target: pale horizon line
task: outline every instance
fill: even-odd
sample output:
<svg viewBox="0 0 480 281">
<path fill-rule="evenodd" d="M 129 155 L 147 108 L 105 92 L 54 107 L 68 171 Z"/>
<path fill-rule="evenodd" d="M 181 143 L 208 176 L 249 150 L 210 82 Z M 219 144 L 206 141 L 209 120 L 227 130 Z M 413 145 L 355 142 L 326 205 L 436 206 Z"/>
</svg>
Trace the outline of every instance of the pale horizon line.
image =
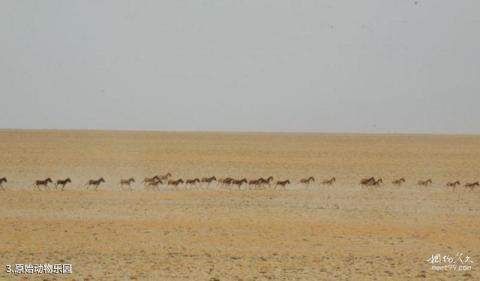
<svg viewBox="0 0 480 281">
<path fill-rule="evenodd" d="M 199 134 L 280 134 L 303 135 L 350 135 L 395 136 L 463 136 L 480 137 L 480 134 L 470 133 L 441 133 L 419 132 L 375 132 L 331 131 L 319 131 L 315 132 L 311 131 L 252 131 L 230 130 L 165 130 L 143 129 L 126 129 L 82 128 L 4 128 L 0 128 L 0 132 L 12 131 L 10 132 L 19 131 L 30 131 L 57 132 L 62 131 L 85 132 L 121 132 L 144 133 L 190 134 L 198 133 Z"/>
</svg>

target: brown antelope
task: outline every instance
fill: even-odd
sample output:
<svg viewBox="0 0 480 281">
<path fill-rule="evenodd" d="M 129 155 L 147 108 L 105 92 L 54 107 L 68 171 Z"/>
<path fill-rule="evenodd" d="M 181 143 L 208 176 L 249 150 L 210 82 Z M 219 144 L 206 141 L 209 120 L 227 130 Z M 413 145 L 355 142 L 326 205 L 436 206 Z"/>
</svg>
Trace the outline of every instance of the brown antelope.
<svg viewBox="0 0 480 281">
<path fill-rule="evenodd" d="M 187 179 L 185 182 L 185 183 L 187 186 L 189 185 L 193 185 L 191 186 L 196 187 L 198 182 L 199 183 L 200 183 L 200 179 L 196 178 L 194 179 Z"/>
<path fill-rule="evenodd" d="M 369 184 L 369 185 L 374 186 L 378 186 L 383 183 L 383 182 L 382 178 L 380 178 L 375 181 Z"/>
<path fill-rule="evenodd" d="M 272 181 L 274 180 L 273 176 L 270 176 L 266 179 L 265 179 L 262 177 L 258 179 L 259 183 L 259 187 L 270 186 Z"/>
<path fill-rule="evenodd" d="M 238 189 L 240 189 L 243 184 L 246 183 L 247 183 L 247 179 L 244 178 L 240 180 L 235 180 L 235 179 L 230 183 L 233 185 L 237 185 Z"/>
<path fill-rule="evenodd" d="M 259 181 L 259 179 L 252 179 L 248 181 L 248 184 L 251 185 L 256 185 Z"/>
<path fill-rule="evenodd" d="M 308 187 L 309 186 L 311 182 L 315 182 L 315 178 L 312 176 L 308 178 L 302 178 L 300 181 L 301 184 L 305 184 Z"/>
<path fill-rule="evenodd" d="M 457 186 L 457 185 L 461 185 L 460 181 L 456 180 L 458 181 L 452 182 L 447 182 L 446 185 L 448 187 L 452 187 L 452 191 L 455 191 Z"/>
<path fill-rule="evenodd" d="M 135 179 L 132 177 L 128 179 L 121 179 L 120 181 L 120 185 L 122 189 L 123 190 L 124 190 L 124 186 L 127 186 L 131 191 L 131 184 L 134 183 L 135 183 Z"/>
<path fill-rule="evenodd" d="M 52 181 L 51 178 L 48 178 L 44 180 L 36 180 L 34 184 L 37 189 L 40 190 L 41 185 L 42 186 L 46 188 L 44 189 L 48 189 L 48 184 L 53 182 Z"/>
<path fill-rule="evenodd" d="M 333 178 L 327 180 L 323 180 L 322 183 L 324 185 L 329 185 L 329 186 L 334 184 L 336 182 L 336 178 L 335 177 L 331 177 Z"/>
<path fill-rule="evenodd" d="M 366 178 L 361 180 L 360 184 L 365 187 L 374 186 L 378 187 L 379 186 L 383 183 L 383 179 L 381 178 L 380 178 L 376 180 L 374 179 L 376 178 L 372 177 L 370 178 Z"/>
<path fill-rule="evenodd" d="M 143 181 L 141 182 L 145 185 L 143 186 L 147 186 L 150 183 L 154 182 L 161 179 L 160 178 L 160 177 L 155 175 L 155 176 L 151 178 L 145 177 Z"/>
<path fill-rule="evenodd" d="M 368 186 L 376 182 L 375 178 L 373 177 L 369 177 L 371 178 L 365 178 L 361 179 L 360 184 L 360 185 L 364 186 Z"/>
<path fill-rule="evenodd" d="M 208 178 L 206 177 L 205 177 L 201 179 L 201 183 L 207 183 L 209 187 L 209 185 L 214 181 L 218 181 L 217 180 L 215 176 L 213 176 Z"/>
<path fill-rule="evenodd" d="M 255 187 L 255 189 L 260 186 L 260 182 L 259 179 L 255 179 L 253 180 L 249 180 L 248 182 L 249 188 L 250 190 L 253 185 Z"/>
<path fill-rule="evenodd" d="M 0 188 L 3 190 L 5 190 L 4 186 L 3 185 L 3 184 L 8 182 L 6 177 L 2 177 L 1 179 L 0 177 Z"/>
<path fill-rule="evenodd" d="M 430 186 L 428 185 L 432 184 L 432 180 L 430 179 L 426 179 L 428 180 L 419 180 L 417 183 L 418 186 Z"/>
<path fill-rule="evenodd" d="M 453 189 L 455 189 L 457 185 L 461 185 L 460 181 L 456 180 L 458 181 L 452 182 L 447 182 L 446 185 L 448 187 L 453 187 Z"/>
<path fill-rule="evenodd" d="M 57 189 L 58 186 L 61 186 L 61 191 L 63 191 L 65 187 L 68 183 L 71 183 L 71 179 L 69 178 L 68 178 L 64 180 L 57 180 L 55 185 L 55 189 Z"/>
<path fill-rule="evenodd" d="M 146 188 L 151 188 L 157 190 L 159 190 L 158 186 L 161 184 L 163 184 L 163 181 L 159 179 L 157 179 L 148 183 Z"/>
<path fill-rule="evenodd" d="M 169 180 L 167 179 L 173 175 L 169 172 L 163 175 L 158 176 L 156 177 L 163 181 L 164 180 Z"/>
<path fill-rule="evenodd" d="M 464 186 L 464 187 L 472 189 L 470 190 L 473 191 L 475 187 L 480 186 L 480 184 L 477 180 L 477 182 L 470 183 L 466 183 Z"/>
<path fill-rule="evenodd" d="M 167 184 L 169 185 L 173 185 L 175 188 L 176 190 L 178 186 L 179 185 L 184 183 L 183 179 L 179 178 L 181 179 L 173 180 L 168 180 Z"/>
<path fill-rule="evenodd" d="M 219 179 L 218 182 L 221 183 L 222 186 L 230 185 L 234 179 L 229 177 L 226 178 L 222 179 Z"/>
<path fill-rule="evenodd" d="M 272 180 L 273 182 L 273 177 L 271 176 L 266 179 L 262 177 L 261 177 L 258 179 L 248 181 L 248 185 L 251 186 L 255 186 L 255 189 L 263 187 L 266 185 L 270 186 L 271 182 Z"/>
<path fill-rule="evenodd" d="M 286 179 L 288 180 L 278 181 L 276 183 L 274 189 L 278 188 L 276 187 L 279 186 L 280 186 L 284 188 L 285 189 L 287 184 L 290 184 L 291 183 L 290 180 Z"/>
<path fill-rule="evenodd" d="M 392 181 L 392 184 L 398 186 L 402 185 L 403 182 L 404 184 L 406 180 L 404 180 L 406 179 L 402 177 L 402 178 Z"/>
<path fill-rule="evenodd" d="M 87 188 L 87 191 L 91 185 L 92 186 L 93 186 L 96 191 L 101 183 L 105 183 L 105 181 L 102 177 L 97 180 L 90 179 L 86 184 Z"/>
</svg>

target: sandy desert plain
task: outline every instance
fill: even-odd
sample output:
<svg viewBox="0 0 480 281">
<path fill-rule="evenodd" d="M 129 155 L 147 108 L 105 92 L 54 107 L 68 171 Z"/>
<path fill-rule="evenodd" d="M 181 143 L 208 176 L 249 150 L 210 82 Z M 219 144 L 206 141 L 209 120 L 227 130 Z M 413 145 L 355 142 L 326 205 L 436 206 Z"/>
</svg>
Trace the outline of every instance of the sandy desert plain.
<svg viewBox="0 0 480 281">
<path fill-rule="evenodd" d="M 480 280 L 480 188 L 472 191 L 460 187 L 454 192 L 444 184 L 457 179 L 463 183 L 480 180 L 480 136 L 291 134 L 243 133 L 190 133 L 95 131 L 0 130 L 0 175 L 9 178 L 4 190 L 0 194 L 0 280 L 362 280 Z M 140 180 L 145 177 L 170 172 L 174 178 L 190 178 L 208 176 L 257 178 L 261 176 L 293 180 L 286 190 L 223 190 L 215 185 L 194 190 L 176 190 L 163 186 L 157 191 L 146 191 Z M 30 275 L 5 273 L 5 266 L 18 264 L 64 263 L 73 264 L 73 275 Z M 470 258 L 470 270 L 434 271 L 427 259 L 436 254 L 443 256 Z M 33 191 L 33 181 L 48 177 L 55 179 L 70 177 L 73 182 L 63 191 Z M 358 180 L 369 176 L 382 177 L 385 183 L 377 188 L 361 188 Z M 85 191 L 86 180 L 103 177 L 107 180 L 97 191 Z M 121 191 L 118 180 L 134 176 L 133 191 Z M 318 180 L 309 187 L 298 184 L 298 179 L 312 175 Z M 428 187 L 417 187 L 416 180 L 432 178 L 433 184 Z M 338 179 L 334 186 L 323 186 L 318 182 L 334 176 Z M 401 187 L 393 186 L 390 181 L 403 176 L 408 181 Z"/>
</svg>

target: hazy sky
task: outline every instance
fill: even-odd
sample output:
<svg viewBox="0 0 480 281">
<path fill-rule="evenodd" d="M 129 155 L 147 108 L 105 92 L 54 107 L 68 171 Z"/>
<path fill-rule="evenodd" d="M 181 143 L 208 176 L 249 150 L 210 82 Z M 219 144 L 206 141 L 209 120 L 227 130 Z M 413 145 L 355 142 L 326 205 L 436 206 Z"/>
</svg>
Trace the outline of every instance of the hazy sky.
<svg viewBox="0 0 480 281">
<path fill-rule="evenodd" d="M 421 133 L 480 133 L 480 1 L 452 0 L 304 1 L 262 0 L 182 1 L 32 1 L 6 0 L 0 2 L 0 128 L 61 128 L 199 131 L 271 131 Z"/>
</svg>

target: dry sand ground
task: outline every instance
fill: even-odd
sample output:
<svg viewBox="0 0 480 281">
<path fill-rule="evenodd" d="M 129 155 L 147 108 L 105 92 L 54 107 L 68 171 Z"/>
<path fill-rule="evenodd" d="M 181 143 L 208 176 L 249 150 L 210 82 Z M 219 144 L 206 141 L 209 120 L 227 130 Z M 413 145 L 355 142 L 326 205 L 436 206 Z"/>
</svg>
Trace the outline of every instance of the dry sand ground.
<svg viewBox="0 0 480 281">
<path fill-rule="evenodd" d="M 391 136 L 288 134 L 237 134 L 41 131 L 20 131 L 2 130 L 0 134 L 0 176 L 8 177 L 7 191 L 0 192 L 0 266 L 18 263 L 72 263 L 73 275 L 14 276 L 1 270 L 0 280 L 319 280 L 480 280 L 480 190 L 471 192 L 460 189 L 454 193 L 443 185 L 449 180 L 472 181 L 480 180 L 480 137 L 466 136 Z M 312 175 L 319 179 L 337 176 L 337 185 L 330 187 L 313 185 L 307 190 L 296 183 L 284 191 L 266 190 L 221 191 L 214 186 L 197 191 L 176 191 L 166 188 L 161 191 L 145 191 L 138 179 L 167 171 L 176 177 L 227 176 L 252 178 L 272 175 L 276 178 L 297 180 L 301 177 Z M 435 253 L 454 256 L 459 252 L 469 255 L 474 262 L 469 272 L 434 272 L 426 260 Z M 49 176 L 56 179 L 70 176 L 74 182 L 64 192 L 46 191 L 32 191 L 32 181 Z M 375 190 L 361 189 L 358 185 L 359 178 L 371 175 L 382 176 L 388 183 L 394 178 L 405 176 L 408 184 L 400 188 L 387 184 Z M 84 190 L 83 184 L 89 179 L 101 176 L 108 180 L 97 192 Z M 133 192 L 121 192 L 117 181 L 132 175 L 138 180 Z M 429 188 L 418 188 L 414 183 L 418 180 L 432 177 L 434 184 Z"/>
</svg>

